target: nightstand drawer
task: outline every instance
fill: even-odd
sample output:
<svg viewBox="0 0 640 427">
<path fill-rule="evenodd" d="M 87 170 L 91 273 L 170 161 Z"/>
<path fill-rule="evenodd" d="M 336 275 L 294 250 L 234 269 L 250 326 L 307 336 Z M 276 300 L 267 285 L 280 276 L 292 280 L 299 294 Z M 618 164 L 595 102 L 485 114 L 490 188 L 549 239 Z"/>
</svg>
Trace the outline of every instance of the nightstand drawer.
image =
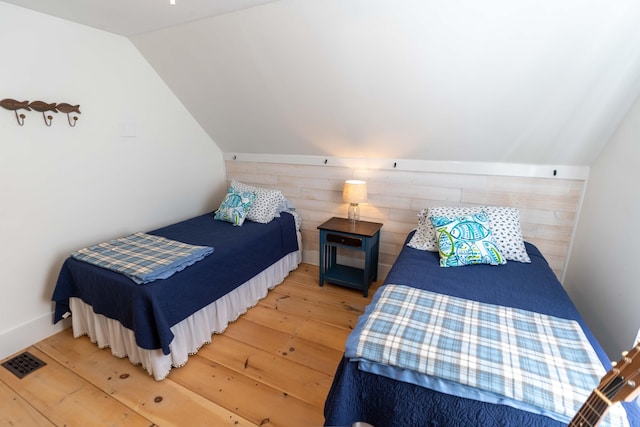
<svg viewBox="0 0 640 427">
<path fill-rule="evenodd" d="M 363 240 L 360 238 L 351 237 L 338 234 L 327 233 L 326 240 L 327 242 L 332 243 L 340 244 L 346 246 L 357 248 L 361 248 Z"/>
</svg>

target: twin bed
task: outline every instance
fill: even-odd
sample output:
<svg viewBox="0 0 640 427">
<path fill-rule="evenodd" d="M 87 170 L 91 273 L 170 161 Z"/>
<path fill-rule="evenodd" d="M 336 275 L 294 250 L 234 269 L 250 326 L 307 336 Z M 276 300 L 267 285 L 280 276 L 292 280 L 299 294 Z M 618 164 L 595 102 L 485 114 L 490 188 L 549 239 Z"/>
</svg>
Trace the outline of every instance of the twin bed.
<svg viewBox="0 0 640 427">
<path fill-rule="evenodd" d="M 55 321 L 71 315 L 74 337 L 86 335 L 101 347 L 109 347 L 116 357 L 128 357 L 133 364 L 140 364 L 157 380 L 165 379 L 172 368 L 184 365 L 191 354 L 195 354 L 201 346 L 210 342 L 213 333 L 221 333 L 227 325 L 267 295 L 268 290 L 279 284 L 301 261 L 300 236 L 295 213 L 272 211 L 262 222 L 246 221 L 240 226 L 214 219 L 214 213 L 209 213 L 152 231 L 146 234 L 213 249 L 212 253 L 169 277 L 141 285 L 123 274 L 71 257 L 63 263 L 52 298 L 55 303 Z"/>
<path fill-rule="evenodd" d="M 425 242 L 413 237 L 421 231 L 422 224 L 406 238 L 414 247 L 405 245 L 382 286 L 378 290 L 347 341 L 345 354 L 337 369 L 324 409 L 327 426 L 344 426 L 366 421 L 376 427 L 395 426 L 565 426 L 610 366 L 610 361 L 586 325 L 539 250 L 533 244 L 521 242 L 531 262 L 508 261 L 505 265 L 477 265 L 452 268 L 440 267 L 440 253 L 424 249 Z M 612 407 L 601 425 L 640 425 L 640 411 L 635 403 L 625 404 L 626 415 L 619 404 Z M 582 335 L 586 351 L 591 357 L 591 366 L 582 353 L 571 353 L 576 334 Z M 515 327 L 520 335 L 509 342 L 491 343 L 508 337 L 507 324 Z M 546 384 L 546 370 L 557 370 L 557 378 Z M 545 332 L 551 342 L 557 340 L 556 355 L 549 347 Z M 416 310 L 407 309 L 415 301 Z M 573 328 L 568 336 L 565 327 Z M 586 390 L 580 394 L 575 388 Z"/>
<path fill-rule="evenodd" d="M 608 357 L 595 339 L 539 250 L 531 243 L 517 242 L 520 232 L 517 211 L 486 208 L 493 220 L 495 239 L 508 261 L 490 251 L 486 254 L 470 253 L 481 265 L 442 268 L 442 250 L 434 252 L 427 217 L 435 212 L 421 212 L 417 231 L 410 233 L 383 286 L 378 290 L 350 336 L 325 404 L 326 426 L 347 426 L 360 421 L 376 426 L 563 426 L 569 420 L 609 365 Z M 165 378 L 173 367 L 183 366 L 198 349 L 263 297 L 301 262 L 298 218 L 284 211 L 263 222 L 246 221 L 239 227 L 223 221 L 216 221 L 213 212 L 149 232 L 172 240 L 214 248 L 213 253 L 172 276 L 140 286 L 124 275 L 69 257 L 63 265 L 54 294 L 56 321 L 72 313 L 73 336 L 87 335 L 101 347 L 110 347 L 113 354 L 141 365 L 158 380 Z M 640 411 L 635 403 L 612 407 L 602 425 L 640 426 Z M 445 230 L 449 240 L 465 233 L 483 238 L 486 229 L 461 227 Z M 445 266 L 456 265 L 457 260 L 447 259 Z M 578 341 L 585 346 L 573 348 Z"/>
</svg>

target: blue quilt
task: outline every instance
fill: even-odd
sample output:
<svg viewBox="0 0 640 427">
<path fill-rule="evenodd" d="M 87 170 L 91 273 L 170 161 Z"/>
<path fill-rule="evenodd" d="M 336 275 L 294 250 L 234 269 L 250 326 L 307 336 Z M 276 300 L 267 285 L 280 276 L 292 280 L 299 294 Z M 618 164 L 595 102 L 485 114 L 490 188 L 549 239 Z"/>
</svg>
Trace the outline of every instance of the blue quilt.
<svg viewBox="0 0 640 427">
<path fill-rule="evenodd" d="M 435 377 L 490 393 L 492 401 L 496 395 L 505 403 L 521 409 L 520 401 L 535 412 L 546 414 L 560 421 L 569 422 L 589 396 L 606 372 L 577 322 L 519 309 L 477 302 L 400 285 L 387 285 L 381 291 L 349 338 L 345 354 L 349 358 L 388 365 Z M 617 406 L 612 407 L 602 425 L 625 426 L 624 415 Z"/>
<path fill-rule="evenodd" d="M 124 274 L 139 284 L 144 284 L 160 279 L 165 279 L 202 259 L 213 252 L 213 248 L 206 246 L 191 245 L 157 236 L 138 232 L 122 238 L 112 240 L 78 250 L 70 255 L 79 260 Z"/>
<path fill-rule="evenodd" d="M 566 423 L 555 420 L 545 415 L 537 414 L 507 405 L 500 401 L 488 402 L 477 399 L 473 392 L 469 392 L 463 397 L 412 383 L 413 377 L 404 369 L 398 379 L 398 372 L 381 364 L 377 365 L 377 374 L 360 370 L 359 363 L 346 357 L 341 360 L 325 403 L 325 426 L 346 426 L 358 421 L 367 422 L 377 427 L 430 426 L 484 426 L 564 427 Z M 539 250 L 533 245 L 525 243 L 532 264 L 509 262 L 502 266 L 481 265 L 450 268 L 440 268 L 438 253 L 418 250 L 404 246 L 385 281 L 385 285 L 399 283 L 416 288 L 451 296 L 530 311 L 577 321 L 605 369 L 610 368 L 610 360 L 587 326 Z M 623 403 L 631 426 L 640 426 L 640 411 L 636 403 Z M 444 389 L 452 384 L 442 383 Z M 408 381 L 402 380 L 406 374 Z"/>
<path fill-rule="evenodd" d="M 62 265 L 52 297 L 55 304 L 54 322 L 58 322 L 69 309 L 69 297 L 75 297 L 92 306 L 94 312 L 116 320 L 134 332 L 137 345 L 145 349 L 162 349 L 164 354 L 169 354 L 169 346 L 173 338 L 171 327 L 231 291 L 288 254 L 299 249 L 294 217 L 286 212 L 266 225 L 248 221 L 238 228 L 229 223 L 213 220 L 213 213 L 209 213 L 149 232 L 150 234 L 194 245 L 216 247 L 214 252 L 195 264 L 165 279 L 140 286 L 125 275 L 69 257 Z"/>
</svg>

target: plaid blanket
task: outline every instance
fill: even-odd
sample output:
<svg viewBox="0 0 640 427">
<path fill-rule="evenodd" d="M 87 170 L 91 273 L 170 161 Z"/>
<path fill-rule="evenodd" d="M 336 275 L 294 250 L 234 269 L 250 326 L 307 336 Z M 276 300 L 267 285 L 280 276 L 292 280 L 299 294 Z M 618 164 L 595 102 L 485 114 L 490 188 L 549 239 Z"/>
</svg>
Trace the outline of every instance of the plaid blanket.
<svg viewBox="0 0 640 427">
<path fill-rule="evenodd" d="M 388 285 L 380 290 L 382 294 L 369 316 L 360 318 L 365 322 L 354 350 L 347 348 L 347 356 L 409 370 L 451 381 L 531 405 L 559 421 L 568 422 L 587 399 L 605 371 L 577 322 L 513 308 L 482 303 L 399 285 Z M 625 412 L 619 405 L 614 405 L 603 421 L 603 425 L 622 426 L 627 424 Z"/>
<path fill-rule="evenodd" d="M 138 284 L 144 284 L 159 279 L 164 279 L 202 259 L 213 252 L 213 247 L 191 245 L 162 237 L 139 232 L 128 236 L 102 243 L 73 252 L 71 256 L 79 260 L 124 274 Z"/>
</svg>

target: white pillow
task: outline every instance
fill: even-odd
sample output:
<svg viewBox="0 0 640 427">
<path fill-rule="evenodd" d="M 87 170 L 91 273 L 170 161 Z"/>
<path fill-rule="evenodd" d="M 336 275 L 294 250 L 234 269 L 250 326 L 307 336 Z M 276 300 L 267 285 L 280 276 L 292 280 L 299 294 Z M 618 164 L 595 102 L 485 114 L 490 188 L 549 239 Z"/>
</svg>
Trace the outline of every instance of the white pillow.
<svg viewBox="0 0 640 427">
<path fill-rule="evenodd" d="M 438 247 L 435 231 L 429 217 L 447 217 L 452 218 L 479 213 L 485 211 L 488 216 L 494 241 L 500 251 L 507 260 L 530 263 L 531 261 L 525 249 L 519 218 L 519 209 L 510 207 L 483 206 L 469 207 L 454 207 L 437 206 L 421 210 L 418 214 L 418 227 L 408 246 L 417 249 L 438 252 Z"/>
<path fill-rule="evenodd" d="M 256 197 L 247 214 L 246 219 L 260 223 L 268 223 L 272 221 L 279 212 L 279 207 L 282 203 L 286 203 L 286 199 L 280 190 L 268 189 L 249 185 L 239 182 L 234 179 L 231 184 L 231 186 L 235 191 L 250 192 L 255 193 Z"/>
</svg>

